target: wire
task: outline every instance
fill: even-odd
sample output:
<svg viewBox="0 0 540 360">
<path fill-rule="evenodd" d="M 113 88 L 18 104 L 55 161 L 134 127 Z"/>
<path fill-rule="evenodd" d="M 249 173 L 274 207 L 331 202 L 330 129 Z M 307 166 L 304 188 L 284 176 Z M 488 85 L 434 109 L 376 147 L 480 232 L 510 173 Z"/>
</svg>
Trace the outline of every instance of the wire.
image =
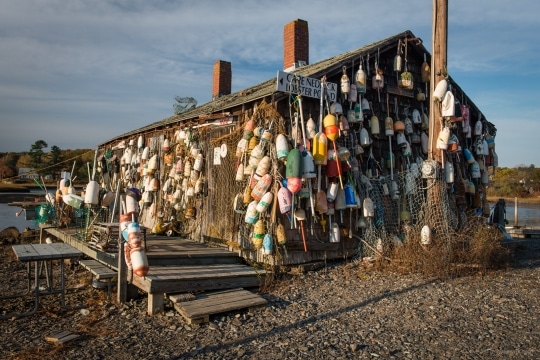
<svg viewBox="0 0 540 360">
<path fill-rule="evenodd" d="M 74 159 L 80 158 L 81 157 L 91 152 L 95 152 L 92 150 L 81 154 L 57 163 L 41 168 L 37 169 L 33 169 L 30 173 L 37 173 L 44 171 L 48 169 L 53 168 L 61 164 L 72 161 Z M 24 173 L 26 174 L 20 174 L 12 177 L 1 179 L 4 181 L 6 181 L 18 178 L 25 175 L 30 174 L 28 173 Z"/>
</svg>

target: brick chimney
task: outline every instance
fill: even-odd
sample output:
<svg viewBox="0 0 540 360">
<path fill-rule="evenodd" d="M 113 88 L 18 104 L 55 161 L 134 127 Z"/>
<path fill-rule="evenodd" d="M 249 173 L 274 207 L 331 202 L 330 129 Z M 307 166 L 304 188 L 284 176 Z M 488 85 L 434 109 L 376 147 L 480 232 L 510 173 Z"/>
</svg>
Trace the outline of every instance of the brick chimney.
<svg viewBox="0 0 540 360">
<path fill-rule="evenodd" d="M 221 96 L 230 94 L 232 86 L 232 68 L 231 63 L 223 60 L 219 60 L 214 63 L 213 72 L 213 82 L 212 99 L 214 100 Z"/>
<path fill-rule="evenodd" d="M 285 71 L 294 69 L 300 66 L 309 64 L 309 37 L 308 24 L 306 20 L 297 19 L 284 26 L 284 62 L 283 67 Z"/>
</svg>

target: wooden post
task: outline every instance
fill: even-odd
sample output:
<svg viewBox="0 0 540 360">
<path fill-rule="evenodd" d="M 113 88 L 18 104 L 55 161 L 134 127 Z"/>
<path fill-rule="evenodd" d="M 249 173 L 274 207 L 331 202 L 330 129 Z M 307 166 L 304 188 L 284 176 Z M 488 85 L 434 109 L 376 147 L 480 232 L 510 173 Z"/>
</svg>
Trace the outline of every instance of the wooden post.
<svg viewBox="0 0 540 360">
<path fill-rule="evenodd" d="M 429 97 L 430 101 L 429 124 L 429 137 L 428 158 L 442 162 L 441 152 L 437 150 L 436 144 L 438 135 L 441 129 L 441 123 L 442 115 L 439 101 L 435 102 L 433 98 L 433 93 L 438 82 L 447 76 L 447 43 L 448 21 L 448 0 L 433 0 L 432 37 L 431 77 L 430 84 L 430 92 Z"/>
<path fill-rule="evenodd" d="M 428 160 L 434 160 L 444 166 L 442 155 L 442 150 L 437 149 L 437 137 L 442 127 L 441 124 L 442 115 L 440 102 L 433 99 L 433 93 L 438 82 L 447 76 L 447 32 L 448 0 L 433 0 L 432 39 L 432 48 L 431 67 L 430 90 L 429 97 L 430 101 Z M 441 198 L 441 194 L 444 190 L 444 182 L 439 177 L 428 179 L 427 203 L 429 209 L 425 215 L 426 224 L 433 230 L 437 230 L 436 228 L 438 224 L 444 223 L 444 219 L 439 218 L 444 215 L 444 204 Z M 442 235 L 447 230 L 444 228 L 438 233 Z"/>
<path fill-rule="evenodd" d="M 127 265 L 124 260 L 124 246 L 125 246 L 122 235 L 122 231 L 120 223 L 120 215 L 122 215 L 122 207 L 120 203 L 124 201 L 120 195 L 120 189 L 121 179 L 119 179 L 116 185 L 116 197 L 115 204 L 111 218 L 111 222 L 112 224 L 115 214 L 115 209 L 118 209 L 119 219 L 119 223 L 118 240 L 119 244 L 118 249 L 118 255 L 117 268 L 118 272 L 117 285 L 117 302 L 122 303 L 126 302 L 127 296 Z"/>
<path fill-rule="evenodd" d="M 514 228 L 518 228 L 518 199 L 519 198 L 515 197 L 514 202 Z"/>
</svg>

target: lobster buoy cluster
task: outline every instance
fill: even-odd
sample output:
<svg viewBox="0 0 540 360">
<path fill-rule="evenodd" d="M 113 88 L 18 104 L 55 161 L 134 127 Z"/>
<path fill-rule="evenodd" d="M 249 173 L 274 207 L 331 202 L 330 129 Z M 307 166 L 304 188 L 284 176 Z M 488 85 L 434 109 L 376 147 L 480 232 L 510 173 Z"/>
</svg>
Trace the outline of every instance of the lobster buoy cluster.
<svg viewBox="0 0 540 360">
<path fill-rule="evenodd" d="M 136 220 L 136 214 L 132 213 L 121 215 L 120 223 L 123 238 L 126 242 L 124 246 L 124 255 L 126 264 L 129 270 L 130 270 L 136 275 L 140 277 L 146 276 L 149 270 L 148 262 L 143 242 L 143 235 L 139 224 Z"/>
<path fill-rule="evenodd" d="M 310 249 L 309 236 L 317 228 L 323 231 L 327 243 L 343 242 L 347 232 L 352 238 L 353 224 L 362 231 L 373 226 L 383 227 L 385 221 L 412 223 L 418 221 L 410 197 L 422 189 L 417 183 L 426 179 L 443 180 L 449 190 L 467 183 L 467 194 L 476 197 L 489 183 L 488 167 L 496 164 L 494 133 L 484 118 L 463 102 L 448 78 L 441 80 L 428 92 L 429 73 L 423 73 L 430 68 L 424 57 L 420 77 L 408 70 L 407 46 L 409 39 L 400 39 L 394 62 L 395 78 L 391 77 L 388 58 L 381 61 L 378 53 L 362 57 L 359 64 L 343 66 L 337 81 L 329 86 L 324 76 L 320 83 L 320 106 L 317 117 L 312 118 L 313 106 L 304 112 L 302 96 L 290 96 L 289 119 L 284 119 L 275 106 L 256 105 L 238 118 L 239 126 L 222 137 L 235 142 L 228 161 L 219 162 L 226 156 L 228 143 L 214 149 L 213 160 L 230 179 L 235 188 L 230 200 L 234 197 L 231 213 L 240 215 L 243 228 L 240 236 L 259 254 L 272 255 L 287 242 L 287 235 L 297 231 L 296 239 L 302 239 L 304 252 Z M 121 142 L 98 160 L 102 181 L 89 180 L 81 203 L 88 206 L 111 205 L 114 198 L 113 185 L 119 182 L 122 186 L 123 212 L 140 218 L 145 227 L 148 213 L 153 217 L 152 232 L 158 233 L 171 228 L 168 224 L 179 219 L 186 221 L 199 217 L 203 197 L 207 192 L 207 172 L 218 167 L 208 166 L 207 141 L 199 141 L 201 125 L 191 129 L 183 124 L 181 129 L 146 138 L 142 136 Z M 75 208 L 81 199 L 71 195 L 71 179 L 66 178 L 59 186 L 58 197 Z M 429 136 L 435 136 L 439 167 L 429 167 L 434 171 L 429 174 L 418 168 L 434 153 Z M 434 134 L 428 115 L 431 110 L 440 110 L 440 133 Z M 133 268 L 133 258 L 144 251 L 134 239 L 126 256 Z M 217 176 L 212 178 L 219 192 L 231 190 Z M 136 232 L 133 218 L 126 226 L 126 240 L 129 244 L 129 229 Z M 396 206 L 399 211 L 388 211 L 387 206 Z M 394 171 L 407 172 L 395 178 Z M 386 102 L 381 102 L 381 93 L 386 94 Z M 438 109 L 429 109 L 426 104 L 432 104 Z M 137 263 L 144 270 L 144 261 Z"/>
</svg>

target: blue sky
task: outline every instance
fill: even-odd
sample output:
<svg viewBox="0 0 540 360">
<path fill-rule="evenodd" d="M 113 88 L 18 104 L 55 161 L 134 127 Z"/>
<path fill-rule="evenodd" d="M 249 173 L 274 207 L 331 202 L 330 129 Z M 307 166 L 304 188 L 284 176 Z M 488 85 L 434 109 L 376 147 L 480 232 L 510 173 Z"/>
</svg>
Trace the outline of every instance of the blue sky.
<svg viewBox="0 0 540 360">
<path fill-rule="evenodd" d="M 233 74 L 232 91 L 238 91 L 274 77 L 283 66 L 283 26 L 298 17 L 309 22 L 311 63 L 360 47 L 407 30 L 422 38 L 427 49 L 431 49 L 432 0 L 303 1 L 183 0 L 0 0 L 0 151 L 28 151 L 35 140 L 42 140 L 61 149 L 93 148 L 112 137 L 173 115 L 174 96 L 193 96 L 201 105 L 211 100 L 213 63 L 219 59 L 231 62 Z M 448 67 L 452 77 L 497 128 L 496 147 L 500 167 L 512 167 L 519 164 L 540 166 L 540 160 L 537 156 L 540 112 L 540 42 L 538 36 L 540 32 L 540 3 L 536 0 L 449 0 Z"/>
</svg>

